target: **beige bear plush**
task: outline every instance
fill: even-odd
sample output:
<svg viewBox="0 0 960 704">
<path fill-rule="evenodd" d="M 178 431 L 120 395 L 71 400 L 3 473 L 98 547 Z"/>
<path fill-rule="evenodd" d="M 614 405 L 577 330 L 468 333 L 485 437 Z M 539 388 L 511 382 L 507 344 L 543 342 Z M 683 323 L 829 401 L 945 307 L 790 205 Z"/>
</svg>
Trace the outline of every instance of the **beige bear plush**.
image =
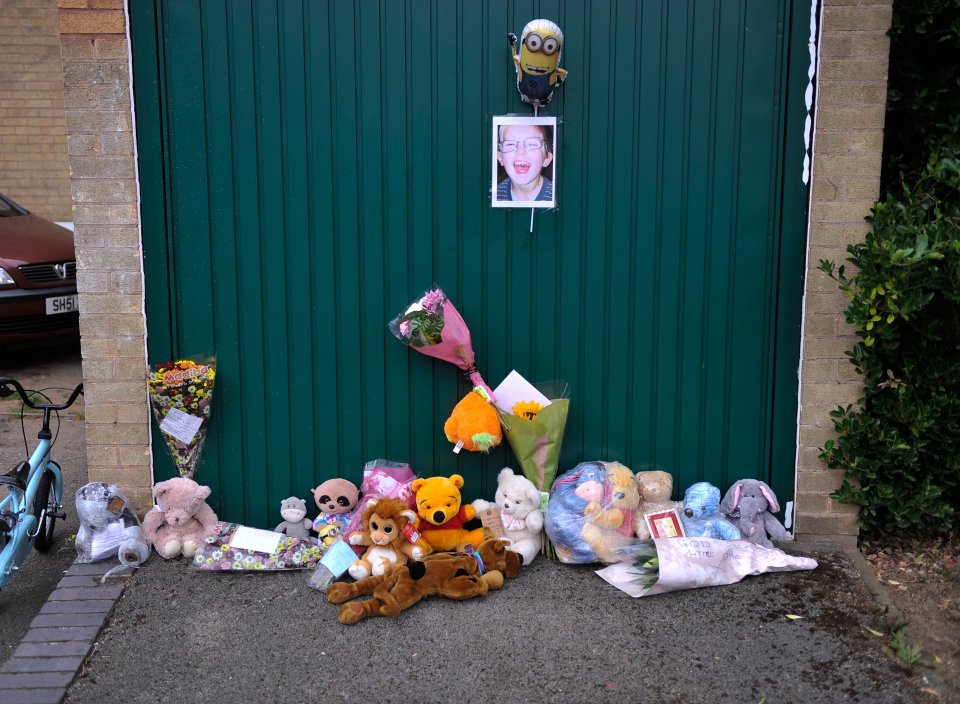
<svg viewBox="0 0 960 704">
<path fill-rule="evenodd" d="M 652 471 L 641 471 L 634 475 L 640 497 L 640 502 L 635 514 L 635 526 L 636 536 L 643 541 L 652 538 L 649 529 L 644 519 L 645 514 L 675 509 L 678 503 L 670 500 L 673 487 L 672 475 L 664 471 L 654 470 Z"/>
<path fill-rule="evenodd" d="M 193 557 L 202 541 L 211 534 L 218 518 L 205 500 L 212 493 L 208 486 L 201 486 L 191 479 L 176 477 L 156 484 L 152 490 L 157 504 L 148 511 L 142 524 L 143 533 L 162 557 L 169 559 L 179 556 Z"/>
</svg>

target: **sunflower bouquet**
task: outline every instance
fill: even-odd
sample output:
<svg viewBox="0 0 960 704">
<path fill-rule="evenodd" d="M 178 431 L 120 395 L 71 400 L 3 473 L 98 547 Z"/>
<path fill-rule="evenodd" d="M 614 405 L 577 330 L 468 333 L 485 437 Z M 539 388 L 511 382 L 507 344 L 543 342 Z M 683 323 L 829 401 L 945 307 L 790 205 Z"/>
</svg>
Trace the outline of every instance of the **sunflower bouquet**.
<svg viewBox="0 0 960 704">
<path fill-rule="evenodd" d="M 169 452 L 181 477 L 192 478 L 202 453 L 211 416 L 211 403 L 216 372 L 213 361 L 185 359 L 154 365 L 149 371 L 147 380 L 151 407 Z"/>
</svg>

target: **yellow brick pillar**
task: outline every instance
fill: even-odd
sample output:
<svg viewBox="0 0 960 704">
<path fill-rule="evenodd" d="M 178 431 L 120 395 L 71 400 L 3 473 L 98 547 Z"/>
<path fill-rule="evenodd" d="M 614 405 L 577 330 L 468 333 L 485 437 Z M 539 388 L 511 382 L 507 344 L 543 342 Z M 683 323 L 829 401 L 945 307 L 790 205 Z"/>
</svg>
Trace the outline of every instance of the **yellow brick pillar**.
<svg viewBox="0 0 960 704">
<path fill-rule="evenodd" d="M 150 505 L 151 471 L 149 440 L 150 421 L 145 386 L 146 358 L 141 244 L 138 223 L 138 200 L 130 92 L 129 53 L 124 0 L 59 0 L 59 25 L 78 270 L 82 361 L 85 389 L 87 455 L 90 480 L 117 483 L 142 512 Z"/>
<path fill-rule="evenodd" d="M 818 459 L 818 448 L 835 435 L 829 412 L 839 405 L 854 403 L 861 395 L 862 383 L 845 354 L 858 341 L 843 315 L 848 302 L 831 279 L 817 269 L 821 258 L 843 263 L 847 244 L 862 241 L 870 226 L 863 220 L 878 197 L 886 98 L 889 40 L 886 34 L 891 22 L 892 1 L 824 0 L 821 21 L 808 252 L 808 262 L 801 369 L 799 448 L 797 471 L 796 533 L 798 540 L 819 540 L 855 544 L 857 534 L 856 507 L 837 503 L 828 496 L 842 483 L 843 471 L 829 469 Z"/>
</svg>

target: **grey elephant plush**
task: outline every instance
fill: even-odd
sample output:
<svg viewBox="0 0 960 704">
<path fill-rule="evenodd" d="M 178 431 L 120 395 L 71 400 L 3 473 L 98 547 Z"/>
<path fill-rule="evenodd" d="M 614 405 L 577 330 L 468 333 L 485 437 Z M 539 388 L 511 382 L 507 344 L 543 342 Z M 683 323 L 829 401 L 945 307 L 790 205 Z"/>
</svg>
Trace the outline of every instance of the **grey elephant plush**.
<svg viewBox="0 0 960 704">
<path fill-rule="evenodd" d="M 766 547 L 774 547 L 772 540 L 784 540 L 788 536 L 786 529 L 773 514 L 779 512 L 780 508 L 775 494 L 766 483 L 753 479 L 742 479 L 733 484 L 726 493 L 720 505 L 720 509 L 724 517 L 739 528 L 745 540 Z"/>
</svg>

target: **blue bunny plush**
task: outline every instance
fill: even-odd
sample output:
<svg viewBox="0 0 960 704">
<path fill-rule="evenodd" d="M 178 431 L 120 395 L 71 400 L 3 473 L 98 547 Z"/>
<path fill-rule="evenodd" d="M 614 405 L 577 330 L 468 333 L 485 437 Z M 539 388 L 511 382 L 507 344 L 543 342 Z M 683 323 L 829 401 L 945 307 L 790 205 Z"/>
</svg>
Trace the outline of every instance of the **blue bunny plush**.
<svg viewBox="0 0 960 704">
<path fill-rule="evenodd" d="M 699 482 L 692 485 L 686 490 L 684 500 L 684 508 L 680 517 L 686 537 L 700 537 L 725 540 L 737 540 L 741 538 L 741 533 L 736 527 L 721 516 L 719 508 L 720 500 L 720 489 L 707 482 Z"/>
</svg>

